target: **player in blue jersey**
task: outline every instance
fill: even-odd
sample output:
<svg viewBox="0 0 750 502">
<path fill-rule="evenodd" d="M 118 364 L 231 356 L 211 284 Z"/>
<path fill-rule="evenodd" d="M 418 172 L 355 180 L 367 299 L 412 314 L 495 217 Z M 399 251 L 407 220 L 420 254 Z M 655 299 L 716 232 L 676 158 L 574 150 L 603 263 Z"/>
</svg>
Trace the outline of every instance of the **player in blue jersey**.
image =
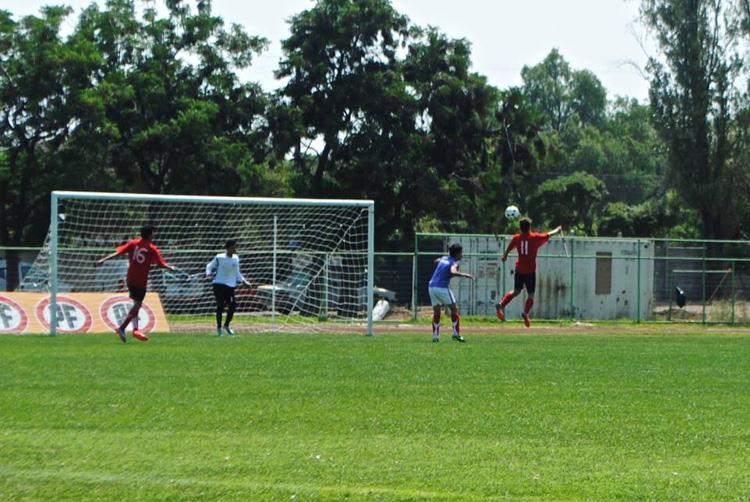
<svg viewBox="0 0 750 502">
<path fill-rule="evenodd" d="M 442 305 L 449 305 L 453 329 L 452 339 L 462 343 L 466 341 L 460 334 L 460 319 L 455 297 L 449 287 L 451 278 L 455 276 L 475 279 L 471 274 L 459 272 L 459 262 L 462 258 L 462 245 L 455 243 L 449 247 L 449 256 L 444 256 L 436 260 L 436 267 L 428 286 L 431 303 L 433 310 L 433 342 L 439 342 L 439 330 Z"/>
</svg>

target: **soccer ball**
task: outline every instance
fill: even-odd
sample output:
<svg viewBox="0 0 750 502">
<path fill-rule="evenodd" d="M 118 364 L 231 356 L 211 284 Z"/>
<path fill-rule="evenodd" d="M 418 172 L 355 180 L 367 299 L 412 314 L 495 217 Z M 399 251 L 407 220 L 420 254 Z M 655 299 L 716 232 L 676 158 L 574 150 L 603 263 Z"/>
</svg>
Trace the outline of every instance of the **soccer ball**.
<svg viewBox="0 0 750 502">
<path fill-rule="evenodd" d="M 518 208 L 514 205 L 509 205 L 505 210 L 505 217 L 510 220 L 515 220 L 519 218 L 521 214 Z"/>
</svg>

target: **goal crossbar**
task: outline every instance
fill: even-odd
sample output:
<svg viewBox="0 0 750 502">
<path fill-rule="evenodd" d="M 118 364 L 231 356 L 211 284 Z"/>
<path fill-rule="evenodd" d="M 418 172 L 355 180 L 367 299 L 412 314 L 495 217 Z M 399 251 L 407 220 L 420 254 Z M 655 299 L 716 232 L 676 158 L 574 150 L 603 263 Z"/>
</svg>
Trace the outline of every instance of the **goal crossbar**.
<svg viewBox="0 0 750 502">
<path fill-rule="evenodd" d="M 374 207 L 374 201 L 370 200 L 338 199 L 283 198 L 247 197 L 207 196 L 177 195 L 155 194 L 123 193 L 64 191 L 52 191 L 52 201 L 63 199 L 94 200 L 99 199 L 147 202 L 153 201 L 216 204 L 266 205 L 289 206 L 337 206 Z"/>
</svg>

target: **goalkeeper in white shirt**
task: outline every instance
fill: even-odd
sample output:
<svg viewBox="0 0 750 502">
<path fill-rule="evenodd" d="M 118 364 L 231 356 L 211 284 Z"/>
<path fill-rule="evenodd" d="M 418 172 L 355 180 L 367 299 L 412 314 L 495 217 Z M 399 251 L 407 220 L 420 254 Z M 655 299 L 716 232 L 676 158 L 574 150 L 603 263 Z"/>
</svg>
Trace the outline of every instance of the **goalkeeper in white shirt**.
<svg viewBox="0 0 750 502">
<path fill-rule="evenodd" d="M 214 294 L 216 301 L 216 311 L 217 333 L 220 337 L 225 333 L 230 336 L 235 335 L 230 326 L 236 308 L 235 289 L 238 283 L 242 283 L 250 287 L 250 283 L 241 274 L 239 258 L 236 253 L 238 243 L 234 240 L 227 240 L 225 244 L 226 252 L 217 254 L 206 266 L 206 278 L 212 281 Z M 222 317 L 225 306 L 228 310 L 222 329 Z"/>
</svg>

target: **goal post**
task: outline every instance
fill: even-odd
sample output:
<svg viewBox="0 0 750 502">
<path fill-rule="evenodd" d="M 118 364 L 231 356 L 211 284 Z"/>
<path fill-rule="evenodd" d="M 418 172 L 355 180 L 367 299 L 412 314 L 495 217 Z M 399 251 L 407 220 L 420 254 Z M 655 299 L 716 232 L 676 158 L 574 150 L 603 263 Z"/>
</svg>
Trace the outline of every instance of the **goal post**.
<svg viewBox="0 0 750 502">
<path fill-rule="evenodd" d="M 373 334 L 374 202 L 370 200 L 350 200 L 162 195 L 56 191 L 51 194 L 50 229 L 43 247 L 21 286 L 22 291 L 49 291 L 51 312 L 58 312 L 58 296 L 67 292 L 124 292 L 127 260 L 114 258 L 97 269 L 92 266 L 96 259 L 111 253 L 117 245 L 137 236 L 141 226 L 149 222 L 156 227 L 154 241 L 168 262 L 179 270 L 174 274 L 162 269 L 151 269 L 148 291 L 158 293 L 173 330 L 210 331 L 215 330 L 215 302 L 210 284 L 205 278 L 205 265 L 218 253 L 223 252 L 226 239 L 237 239 L 242 273 L 253 285 L 249 288 L 238 286 L 236 290 L 237 308 L 232 326 L 241 331 L 281 331 L 300 332 L 332 330 Z M 57 324 L 50 321 L 50 334 L 56 335 Z"/>
</svg>

